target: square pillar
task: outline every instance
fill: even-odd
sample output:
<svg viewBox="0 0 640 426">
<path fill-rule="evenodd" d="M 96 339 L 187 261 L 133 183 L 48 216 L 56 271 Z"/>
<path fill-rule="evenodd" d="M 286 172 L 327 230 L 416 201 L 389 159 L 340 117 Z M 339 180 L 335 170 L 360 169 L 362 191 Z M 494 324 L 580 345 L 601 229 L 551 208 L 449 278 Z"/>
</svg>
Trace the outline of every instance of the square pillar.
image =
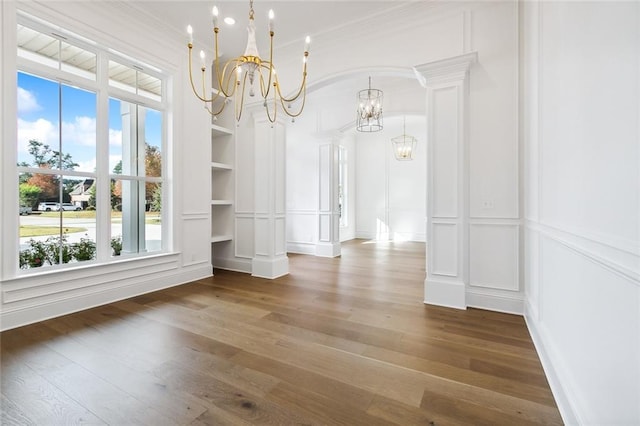
<svg viewBox="0 0 640 426">
<path fill-rule="evenodd" d="M 252 276 L 273 279 L 289 273 L 289 265 L 286 250 L 286 206 L 285 202 L 286 156 L 286 148 L 285 127 L 283 122 L 279 121 L 271 123 L 263 116 L 254 120 L 254 150 L 255 156 L 254 173 L 254 255 L 252 261 Z"/>
<path fill-rule="evenodd" d="M 469 237 L 468 124 L 469 68 L 478 59 L 475 52 L 414 67 L 422 78 L 427 91 L 427 163 L 428 175 L 427 198 L 427 275 L 425 281 L 425 303 L 462 309 L 466 309 L 466 290 L 469 280 Z"/>
</svg>

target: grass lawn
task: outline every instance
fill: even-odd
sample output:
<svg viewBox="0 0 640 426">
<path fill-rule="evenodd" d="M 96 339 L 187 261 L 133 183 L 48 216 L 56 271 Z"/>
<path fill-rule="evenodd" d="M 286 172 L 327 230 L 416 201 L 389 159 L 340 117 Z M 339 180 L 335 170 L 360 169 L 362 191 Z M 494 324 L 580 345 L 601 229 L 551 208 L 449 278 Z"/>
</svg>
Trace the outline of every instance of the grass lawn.
<svg viewBox="0 0 640 426">
<path fill-rule="evenodd" d="M 96 215 L 96 210 L 85 210 L 83 211 L 62 211 L 63 218 L 88 219 L 95 219 Z M 161 216 L 159 212 L 146 212 L 145 221 L 148 224 L 161 224 Z M 41 217 L 58 218 L 61 212 L 53 211 L 45 212 L 34 213 Z M 111 211 L 112 222 L 119 222 L 122 217 L 122 212 L 118 211 Z"/>
<path fill-rule="evenodd" d="M 19 233 L 19 237 L 32 237 L 54 235 L 58 235 L 60 229 L 59 227 L 51 226 L 23 225 L 25 226 L 20 226 Z M 64 234 L 68 234 L 82 232 L 86 232 L 88 229 L 81 227 L 64 227 Z"/>
</svg>

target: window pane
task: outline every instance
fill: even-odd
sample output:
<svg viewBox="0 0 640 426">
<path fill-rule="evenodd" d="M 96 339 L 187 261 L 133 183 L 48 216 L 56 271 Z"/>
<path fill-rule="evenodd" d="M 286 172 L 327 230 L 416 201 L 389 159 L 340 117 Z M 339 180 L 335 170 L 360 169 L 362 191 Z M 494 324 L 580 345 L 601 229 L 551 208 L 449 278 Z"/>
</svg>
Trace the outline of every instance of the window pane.
<svg viewBox="0 0 640 426">
<path fill-rule="evenodd" d="M 138 171 L 142 168 L 138 163 L 143 160 L 143 156 L 138 156 L 140 135 L 140 131 L 138 128 L 138 112 L 137 105 L 111 98 L 109 104 L 109 137 L 110 141 L 109 148 L 110 152 L 109 157 L 111 173 L 132 176 L 140 175 Z"/>
<path fill-rule="evenodd" d="M 17 160 L 19 165 L 38 167 L 44 165 L 50 168 L 54 167 L 53 151 L 58 150 L 59 144 L 59 83 L 20 72 L 17 75 L 18 86 L 17 90 L 18 130 L 17 146 L 18 156 Z"/>
<path fill-rule="evenodd" d="M 96 61 L 97 55 L 94 53 L 62 41 L 60 55 L 61 69 L 79 76 L 95 80 L 96 78 Z"/>
<path fill-rule="evenodd" d="M 109 85 L 132 93 L 136 93 L 136 70 L 132 68 L 110 60 L 109 63 Z"/>
<path fill-rule="evenodd" d="M 43 34 L 37 31 L 19 24 L 17 25 L 17 34 L 18 56 L 34 61 L 38 62 L 46 66 L 57 69 L 58 68 L 59 40 L 47 34 Z"/>
<path fill-rule="evenodd" d="M 18 56 L 25 58 L 51 68 L 58 69 L 92 80 L 96 80 L 96 69 L 97 57 L 96 53 L 89 51 L 63 40 L 65 36 L 55 37 L 51 34 L 46 34 L 19 24 L 17 25 L 17 34 Z"/>
<path fill-rule="evenodd" d="M 62 84 L 62 129 L 61 158 L 55 157 L 61 162 L 61 166 L 55 165 L 64 170 L 73 170 L 89 172 L 96 172 L 96 93 L 68 86 Z"/>
<path fill-rule="evenodd" d="M 145 110 L 144 132 L 145 130 L 145 176 L 154 177 L 162 177 L 162 154 L 161 150 L 162 142 L 162 113 L 156 110 L 140 107 Z"/>
<path fill-rule="evenodd" d="M 156 100 L 161 102 L 162 96 L 162 83 L 160 79 L 140 71 L 138 71 L 137 76 L 137 80 L 138 94 L 148 98 Z"/>
<path fill-rule="evenodd" d="M 162 200 L 162 185 L 159 183 L 148 183 L 144 186 L 146 187 L 147 210 L 145 216 L 145 245 L 148 252 L 158 251 L 162 250 L 162 224 L 161 220 Z"/>
<path fill-rule="evenodd" d="M 114 239 L 117 239 L 115 243 L 120 245 L 122 254 L 158 251 L 162 249 L 162 237 L 161 219 L 162 197 L 161 184 L 125 179 L 114 179 L 111 188 L 112 209 L 111 218 L 111 227 L 112 249 L 114 245 Z"/>
<path fill-rule="evenodd" d="M 131 93 L 135 93 L 141 96 L 158 101 L 162 101 L 162 81 L 158 78 L 142 71 L 142 68 L 135 66 L 130 66 L 124 65 L 110 59 L 109 64 L 109 85 Z"/>
</svg>

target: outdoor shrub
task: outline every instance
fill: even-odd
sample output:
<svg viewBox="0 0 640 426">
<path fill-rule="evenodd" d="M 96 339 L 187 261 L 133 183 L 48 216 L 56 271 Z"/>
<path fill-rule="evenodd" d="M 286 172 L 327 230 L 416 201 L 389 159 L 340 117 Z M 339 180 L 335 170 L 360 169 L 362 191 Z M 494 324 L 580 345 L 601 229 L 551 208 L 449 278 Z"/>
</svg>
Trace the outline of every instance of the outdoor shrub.
<svg viewBox="0 0 640 426">
<path fill-rule="evenodd" d="M 86 238 L 81 238 L 79 243 L 73 243 L 71 250 L 73 254 L 74 259 L 78 261 L 82 261 L 91 260 L 95 258 L 96 252 L 96 245 L 94 241 L 90 239 Z"/>
<path fill-rule="evenodd" d="M 122 238 L 121 236 L 118 236 L 111 238 L 111 247 L 113 251 L 113 256 L 118 256 L 121 254 L 122 248 Z"/>
</svg>

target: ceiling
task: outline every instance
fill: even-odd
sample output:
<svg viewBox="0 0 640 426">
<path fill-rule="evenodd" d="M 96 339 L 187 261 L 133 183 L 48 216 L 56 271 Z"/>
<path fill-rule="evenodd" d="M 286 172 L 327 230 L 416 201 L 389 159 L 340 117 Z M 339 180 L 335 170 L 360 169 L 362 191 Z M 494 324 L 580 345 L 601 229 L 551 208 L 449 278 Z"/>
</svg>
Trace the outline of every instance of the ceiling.
<svg viewBox="0 0 640 426">
<path fill-rule="evenodd" d="M 256 33 L 259 51 L 263 56 L 268 54 L 268 10 L 273 9 L 275 14 L 274 25 L 274 47 L 276 51 L 286 46 L 298 46 L 301 54 L 304 46 L 304 39 L 308 34 L 312 39 L 311 53 L 313 51 L 313 36 L 319 34 L 357 23 L 373 16 L 382 16 L 396 8 L 411 2 L 402 0 L 356 1 L 337 0 L 309 1 L 254 0 Z M 212 10 L 213 4 L 218 7 L 220 14 L 219 46 L 221 55 L 232 57 L 239 56 L 244 52 L 247 38 L 246 27 L 248 22 L 249 0 L 188 0 L 184 1 L 172 0 L 149 1 L 143 0 L 135 0 L 129 3 L 146 15 L 151 20 L 175 32 L 177 37 L 183 36 L 186 44 L 187 40 L 186 25 L 192 25 L 194 32 L 194 55 L 202 49 L 213 51 Z M 230 26 L 221 21 L 228 16 L 234 18 L 236 23 Z"/>
</svg>

